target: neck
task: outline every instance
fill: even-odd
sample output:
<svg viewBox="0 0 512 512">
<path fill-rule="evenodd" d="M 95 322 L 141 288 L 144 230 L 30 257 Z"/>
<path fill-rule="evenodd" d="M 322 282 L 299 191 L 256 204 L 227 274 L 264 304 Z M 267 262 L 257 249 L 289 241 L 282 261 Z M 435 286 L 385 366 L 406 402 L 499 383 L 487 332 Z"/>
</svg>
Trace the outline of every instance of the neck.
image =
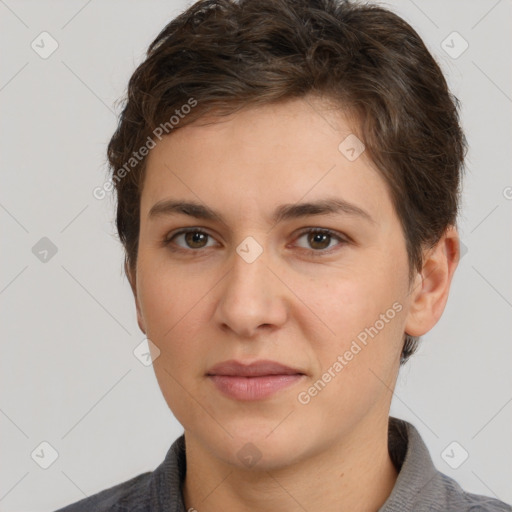
<svg viewBox="0 0 512 512">
<path fill-rule="evenodd" d="M 236 510 L 240 512 L 265 512 L 277 510 L 284 512 L 318 510 L 325 512 L 376 512 L 382 505 L 393 490 L 398 474 L 388 454 L 388 417 L 381 419 L 377 430 L 374 418 L 370 418 L 369 430 L 360 425 L 355 434 L 338 442 L 327 450 L 290 465 L 269 471 L 259 471 L 242 469 L 219 460 L 201 446 L 193 436 L 186 432 L 187 471 L 183 487 L 183 493 L 186 510 L 195 509 L 200 512 L 213 512 L 221 510 Z"/>
</svg>

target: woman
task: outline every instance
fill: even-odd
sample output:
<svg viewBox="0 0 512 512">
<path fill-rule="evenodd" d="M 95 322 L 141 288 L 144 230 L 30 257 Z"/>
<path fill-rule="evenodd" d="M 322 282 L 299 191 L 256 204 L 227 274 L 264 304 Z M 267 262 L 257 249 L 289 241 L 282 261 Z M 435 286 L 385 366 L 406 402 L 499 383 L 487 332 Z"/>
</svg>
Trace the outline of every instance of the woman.
<svg viewBox="0 0 512 512">
<path fill-rule="evenodd" d="M 388 415 L 399 369 L 442 315 L 460 255 L 456 224 L 466 140 L 459 124 L 457 105 L 439 68 L 416 32 L 398 16 L 378 6 L 323 0 L 215 0 L 197 2 L 163 29 L 130 80 L 127 102 L 108 150 L 113 179 L 94 194 L 115 188 L 118 200 L 117 228 L 126 252 L 125 269 L 134 294 L 139 328 L 146 334 L 156 375 L 165 400 L 184 429 L 157 470 L 143 474 L 60 510 L 259 511 L 329 511 L 512 510 L 499 500 L 465 493 L 456 482 L 436 469 L 415 426 Z"/>
</svg>

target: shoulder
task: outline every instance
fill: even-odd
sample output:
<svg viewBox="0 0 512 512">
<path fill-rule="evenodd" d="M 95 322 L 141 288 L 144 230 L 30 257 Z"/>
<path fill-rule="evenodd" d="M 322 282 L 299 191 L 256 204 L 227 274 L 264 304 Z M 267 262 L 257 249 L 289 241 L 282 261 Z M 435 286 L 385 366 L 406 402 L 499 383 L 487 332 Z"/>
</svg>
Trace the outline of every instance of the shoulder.
<svg viewBox="0 0 512 512">
<path fill-rule="evenodd" d="M 186 460 L 184 435 L 182 435 L 173 442 L 161 464 L 152 471 L 142 473 L 128 480 L 71 504 L 55 512 L 149 512 L 157 510 L 184 510 L 181 493 L 181 484 L 184 479 L 186 471 Z"/>
<path fill-rule="evenodd" d="M 55 512 L 89 512 L 93 510 L 96 512 L 118 512 L 128 510 L 135 512 L 142 512 L 150 509 L 150 484 L 152 473 L 147 472 L 121 483 L 76 502 L 59 509 Z"/>
<path fill-rule="evenodd" d="M 437 503 L 436 507 L 432 506 L 432 512 L 451 510 L 463 512 L 512 512 L 511 506 L 497 499 L 482 495 L 473 494 L 465 491 L 457 482 L 443 473 L 438 471 L 436 481 L 433 486 L 436 491 L 437 497 L 440 498 L 439 490 L 442 488 L 444 492 L 440 494 L 443 496 L 442 503 Z M 435 500 L 435 495 L 432 493 L 432 499 Z"/>
<path fill-rule="evenodd" d="M 391 417 L 389 425 L 389 434 L 388 445 L 390 456 L 398 471 L 398 477 L 392 492 L 379 512 L 403 512 L 407 511 L 426 512 L 512 512 L 512 507 L 498 499 L 466 492 L 456 481 L 437 469 L 419 432 L 413 425 L 403 420 Z"/>
</svg>

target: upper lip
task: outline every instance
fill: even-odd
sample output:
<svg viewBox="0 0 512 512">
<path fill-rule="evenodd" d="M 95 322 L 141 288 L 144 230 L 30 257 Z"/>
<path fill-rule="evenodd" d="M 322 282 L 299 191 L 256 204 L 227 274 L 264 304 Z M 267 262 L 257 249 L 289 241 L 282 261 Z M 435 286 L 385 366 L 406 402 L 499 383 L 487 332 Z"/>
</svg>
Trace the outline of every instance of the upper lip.
<svg viewBox="0 0 512 512">
<path fill-rule="evenodd" d="M 207 375 L 241 376 L 248 377 L 274 375 L 281 375 L 304 374 L 301 370 L 283 365 L 277 362 L 269 360 L 262 360 L 253 362 L 249 364 L 245 364 L 235 360 L 228 360 L 215 365 L 207 371 Z"/>
</svg>

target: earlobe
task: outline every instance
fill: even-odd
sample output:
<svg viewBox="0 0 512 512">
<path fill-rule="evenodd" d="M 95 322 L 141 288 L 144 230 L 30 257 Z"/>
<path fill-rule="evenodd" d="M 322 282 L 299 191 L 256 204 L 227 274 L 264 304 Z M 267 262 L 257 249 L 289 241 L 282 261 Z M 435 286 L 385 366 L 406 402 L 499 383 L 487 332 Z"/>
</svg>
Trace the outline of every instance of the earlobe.
<svg viewBox="0 0 512 512">
<path fill-rule="evenodd" d="M 144 320 L 142 314 L 137 293 L 136 277 L 135 273 L 131 271 L 131 270 L 125 260 L 124 269 L 134 297 L 136 307 L 137 321 L 139 327 L 142 332 L 146 335 L 146 329 Z"/>
<path fill-rule="evenodd" d="M 410 305 L 404 332 L 412 336 L 422 336 L 434 327 L 442 315 L 448 298 L 452 278 L 460 258 L 460 244 L 458 234 L 454 226 L 450 226 L 445 232 L 437 244 L 425 253 L 423 267 L 410 292 Z"/>
</svg>

